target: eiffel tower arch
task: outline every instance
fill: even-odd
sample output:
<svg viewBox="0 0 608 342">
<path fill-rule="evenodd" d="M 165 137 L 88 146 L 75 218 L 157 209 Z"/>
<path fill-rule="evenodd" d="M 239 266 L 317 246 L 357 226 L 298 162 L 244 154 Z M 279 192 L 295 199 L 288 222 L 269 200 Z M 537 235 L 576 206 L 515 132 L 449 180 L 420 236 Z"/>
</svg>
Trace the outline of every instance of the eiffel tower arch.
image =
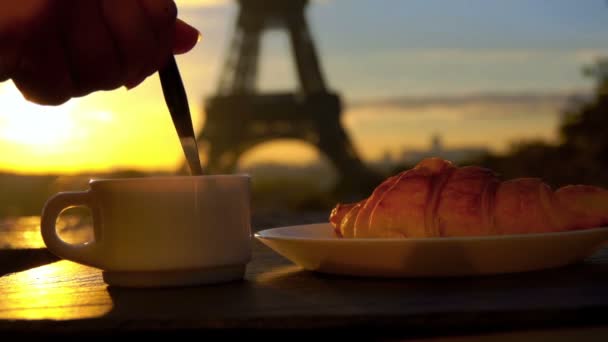
<svg viewBox="0 0 608 342">
<path fill-rule="evenodd" d="M 239 10 L 234 33 L 221 75 L 217 92 L 205 102 L 206 120 L 198 139 L 207 145 L 207 170 L 211 173 L 228 173 L 234 170 L 242 154 L 256 145 L 276 139 L 297 139 L 315 147 L 323 153 L 337 170 L 339 181 L 336 189 L 337 193 L 367 192 L 380 181 L 380 177 L 363 164 L 341 122 L 342 104 L 338 94 L 329 90 L 326 86 L 310 31 L 305 18 L 306 0 L 238 0 Z M 291 92 L 273 93 L 261 93 L 256 89 L 261 35 L 268 29 L 287 30 L 294 58 L 299 89 Z"/>
</svg>

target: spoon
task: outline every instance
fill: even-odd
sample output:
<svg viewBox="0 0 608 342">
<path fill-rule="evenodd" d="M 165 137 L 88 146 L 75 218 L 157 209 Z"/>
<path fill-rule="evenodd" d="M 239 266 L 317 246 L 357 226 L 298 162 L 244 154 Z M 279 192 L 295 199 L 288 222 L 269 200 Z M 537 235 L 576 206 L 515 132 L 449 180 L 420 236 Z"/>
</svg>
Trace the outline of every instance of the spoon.
<svg viewBox="0 0 608 342">
<path fill-rule="evenodd" d="M 193 128 L 187 97 L 177 64 L 174 56 L 171 55 L 167 64 L 164 68 L 159 71 L 160 80 L 166 104 L 170 113 L 189 167 L 191 175 L 202 175 L 203 171 L 201 165 L 197 143 Z"/>
</svg>

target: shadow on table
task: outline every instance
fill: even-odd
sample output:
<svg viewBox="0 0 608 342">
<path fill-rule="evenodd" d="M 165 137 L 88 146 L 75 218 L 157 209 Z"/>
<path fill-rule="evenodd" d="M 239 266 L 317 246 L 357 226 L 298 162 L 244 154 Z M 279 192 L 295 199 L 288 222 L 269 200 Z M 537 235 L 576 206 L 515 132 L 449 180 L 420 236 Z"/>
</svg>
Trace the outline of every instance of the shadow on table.
<svg viewBox="0 0 608 342">
<path fill-rule="evenodd" d="M 59 259 L 45 248 L 35 248 L 33 249 L 14 249 L 4 250 L 0 249 L 0 276 L 3 276 L 7 274 L 26 270 L 54 262 Z"/>
<path fill-rule="evenodd" d="M 326 317 L 350 314 L 351 324 L 359 329 L 377 331 L 381 328 L 386 335 L 397 335 L 406 330 L 410 336 L 423 336 L 447 334 L 461 334 L 575 326 L 604 325 L 608 323 L 605 311 L 608 306 L 608 247 L 581 262 L 567 266 L 535 271 L 479 276 L 428 278 L 400 278 L 396 279 L 346 276 L 305 271 L 296 266 L 284 266 L 259 275 L 256 282 L 275 289 L 275 295 L 282 294 L 323 305 L 321 310 Z"/>
<path fill-rule="evenodd" d="M 122 322 L 120 329 L 127 332 L 144 332 L 171 336 L 193 334 L 211 336 L 235 336 L 263 337 L 270 332 L 275 338 L 291 336 L 303 338 L 338 332 L 344 337 L 396 337 L 400 336 L 423 337 L 447 334 L 454 335 L 562 327 L 584 326 L 608 323 L 605 310 L 608 306 L 608 265 L 590 258 L 584 263 L 549 270 L 479 277 L 464 277 L 433 279 L 397 279 L 363 278 L 322 274 L 303 270 L 297 266 L 286 264 L 248 275 L 248 279 L 226 284 L 169 289 L 131 289 L 108 287 L 114 308 L 107 314 L 107 318 Z"/>
<path fill-rule="evenodd" d="M 215 285 L 160 289 L 132 289 L 112 287 L 106 288 L 112 300 L 112 308 L 106 315 L 105 322 L 120 322 L 119 332 L 149 333 L 170 336 L 177 334 L 191 334 L 211 336 L 240 336 L 268 338 L 268 333 L 276 337 L 313 337 L 338 332 L 342 337 L 367 338 L 405 336 L 429 336 L 515 330 L 549 327 L 608 324 L 608 316 L 604 313 L 608 306 L 608 247 L 581 263 L 559 268 L 529 272 L 476 277 L 385 279 L 381 278 L 342 276 L 305 271 L 256 242 L 256 257 L 248 266 L 245 280 Z"/>
</svg>

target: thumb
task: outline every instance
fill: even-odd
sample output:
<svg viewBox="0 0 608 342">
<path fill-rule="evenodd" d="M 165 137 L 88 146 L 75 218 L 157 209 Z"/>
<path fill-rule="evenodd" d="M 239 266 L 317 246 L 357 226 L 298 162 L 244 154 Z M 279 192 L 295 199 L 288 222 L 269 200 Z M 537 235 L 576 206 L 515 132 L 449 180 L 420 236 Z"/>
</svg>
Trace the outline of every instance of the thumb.
<svg viewBox="0 0 608 342">
<path fill-rule="evenodd" d="M 199 31 L 193 27 L 178 18 L 176 21 L 173 49 L 173 54 L 182 54 L 187 52 L 191 50 L 197 43 L 200 39 L 201 36 Z"/>
</svg>

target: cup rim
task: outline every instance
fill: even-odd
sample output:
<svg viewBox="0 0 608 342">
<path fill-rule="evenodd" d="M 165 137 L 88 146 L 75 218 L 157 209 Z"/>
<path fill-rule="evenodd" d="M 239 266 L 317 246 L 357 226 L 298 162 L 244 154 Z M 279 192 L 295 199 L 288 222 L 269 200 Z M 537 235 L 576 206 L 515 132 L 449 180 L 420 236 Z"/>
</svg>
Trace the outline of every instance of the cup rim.
<svg viewBox="0 0 608 342">
<path fill-rule="evenodd" d="M 237 174 L 216 174 L 194 175 L 177 175 L 173 176 L 169 175 L 157 176 L 145 176 L 141 177 L 121 178 L 92 178 L 89 180 L 89 184 L 106 183 L 133 182 L 148 182 L 152 181 L 173 180 L 194 180 L 209 179 L 207 180 L 216 179 L 228 179 L 232 178 L 241 179 L 251 179 L 251 175 L 246 173 L 241 173 Z"/>
</svg>

